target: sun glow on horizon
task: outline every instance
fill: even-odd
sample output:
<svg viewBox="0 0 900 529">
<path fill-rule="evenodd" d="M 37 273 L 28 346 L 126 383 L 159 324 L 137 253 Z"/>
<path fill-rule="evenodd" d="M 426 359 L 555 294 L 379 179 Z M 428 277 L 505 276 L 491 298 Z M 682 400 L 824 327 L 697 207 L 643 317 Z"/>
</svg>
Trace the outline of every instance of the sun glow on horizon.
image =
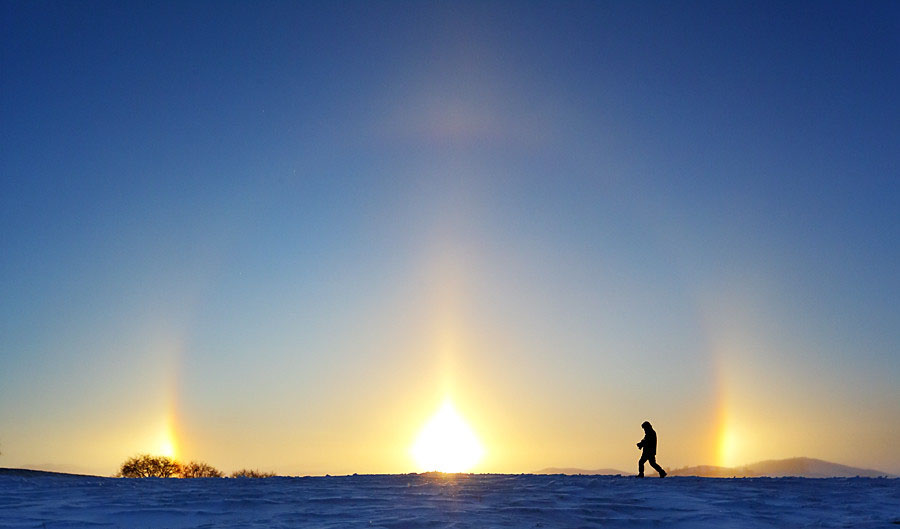
<svg viewBox="0 0 900 529">
<path fill-rule="evenodd" d="M 727 427 L 723 427 L 719 435 L 719 439 L 718 452 L 716 460 L 716 464 L 720 466 L 733 466 L 737 464 L 738 440 L 738 436 L 734 430 Z"/>
<path fill-rule="evenodd" d="M 164 438 L 161 442 L 157 450 L 157 454 L 171 458 L 175 458 L 176 454 L 175 446 L 173 440 L 169 438 Z"/>
<path fill-rule="evenodd" d="M 157 440 L 155 454 L 168 457 L 174 459 L 178 457 L 178 446 L 175 422 L 174 413 L 170 411 L 167 416 L 161 432 Z"/>
<path fill-rule="evenodd" d="M 484 449 L 472 430 L 453 407 L 452 402 L 448 399 L 423 427 L 411 449 L 411 453 L 421 471 L 436 471 L 448 473 L 466 472 L 479 462 L 484 453 Z"/>
</svg>

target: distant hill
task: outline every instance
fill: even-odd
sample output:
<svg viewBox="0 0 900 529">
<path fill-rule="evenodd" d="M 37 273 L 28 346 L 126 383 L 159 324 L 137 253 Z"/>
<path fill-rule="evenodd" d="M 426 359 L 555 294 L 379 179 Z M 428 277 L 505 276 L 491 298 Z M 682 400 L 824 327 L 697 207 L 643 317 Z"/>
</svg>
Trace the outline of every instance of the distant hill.
<svg viewBox="0 0 900 529">
<path fill-rule="evenodd" d="M 575 468 L 565 468 L 549 467 L 533 472 L 533 474 L 548 474 L 587 475 L 626 475 L 630 473 L 608 468 L 590 470 Z"/>
<path fill-rule="evenodd" d="M 43 477 L 97 477 L 85 474 L 77 474 L 28 469 L 14 468 L 0 468 L 0 476 L 36 477 L 42 476 Z"/>
<path fill-rule="evenodd" d="M 729 478 L 734 477 L 796 477 L 817 478 L 840 477 L 899 477 L 882 471 L 852 467 L 813 458 L 799 457 L 781 460 L 768 460 L 738 467 L 726 467 L 706 465 L 667 469 L 668 475 Z M 603 475 L 633 475 L 637 472 L 626 472 L 614 469 L 600 469 L 592 470 L 577 468 L 564 468 L 550 467 L 534 472 L 534 474 Z M 648 469 L 651 476 L 656 474 L 652 469 Z"/>
<path fill-rule="evenodd" d="M 700 466 L 666 469 L 671 476 L 729 477 L 796 477 L 817 478 L 840 477 L 897 477 L 883 471 L 859 468 L 843 465 L 813 458 L 799 457 L 781 460 L 768 460 L 738 467 Z"/>
</svg>

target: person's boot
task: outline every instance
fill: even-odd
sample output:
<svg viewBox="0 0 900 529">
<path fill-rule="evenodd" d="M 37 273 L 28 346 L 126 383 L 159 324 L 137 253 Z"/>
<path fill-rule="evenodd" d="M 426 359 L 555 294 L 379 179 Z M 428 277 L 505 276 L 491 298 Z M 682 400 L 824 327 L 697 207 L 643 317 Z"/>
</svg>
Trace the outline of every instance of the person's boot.
<svg viewBox="0 0 900 529">
<path fill-rule="evenodd" d="M 642 473 L 640 473 L 634 477 L 639 478 L 643 478 L 644 476 L 644 474 Z"/>
<path fill-rule="evenodd" d="M 667 474 L 668 473 L 664 470 L 660 470 L 659 475 L 660 478 L 665 478 Z"/>
</svg>

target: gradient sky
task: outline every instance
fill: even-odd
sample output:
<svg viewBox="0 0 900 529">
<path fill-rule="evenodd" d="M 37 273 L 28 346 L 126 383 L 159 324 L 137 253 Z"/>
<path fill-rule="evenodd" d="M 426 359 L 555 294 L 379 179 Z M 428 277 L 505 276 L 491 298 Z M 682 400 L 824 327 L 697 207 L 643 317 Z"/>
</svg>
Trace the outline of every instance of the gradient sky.
<svg viewBox="0 0 900 529">
<path fill-rule="evenodd" d="M 0 89 L 0 467 L 33 466 L 111 474 L 127 456 L 166 449 L 230 470 L 247 466 L 299 474 L 417 471 L 409 449 L 426 420 L 449 398 L 485 447 L 477 471 L 522 472 L 549 466 L 634 468 L 644 419 L 657 426 L 662 465 L 741 464 L 769 458 L 808 456 L 900 473 L 900 185 L 900 6 L 897 2 L 401 3 L 373 2 L 58 3 L 2 2 Z"/>
</svg>

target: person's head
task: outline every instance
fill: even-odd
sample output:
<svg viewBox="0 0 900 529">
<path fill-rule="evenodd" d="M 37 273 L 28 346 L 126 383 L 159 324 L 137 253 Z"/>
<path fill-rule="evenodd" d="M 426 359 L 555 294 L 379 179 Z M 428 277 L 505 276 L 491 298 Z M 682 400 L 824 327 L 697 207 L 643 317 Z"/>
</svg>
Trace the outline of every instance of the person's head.
<svg viewBox="0 0 900 529">
<path fill-rule="evenodd" d="M 650 425 L 649 421 L 644 421 L 641 426 L 645 431 L 651 430 L 652 428 L 651 423 Z"/>
</svg>

